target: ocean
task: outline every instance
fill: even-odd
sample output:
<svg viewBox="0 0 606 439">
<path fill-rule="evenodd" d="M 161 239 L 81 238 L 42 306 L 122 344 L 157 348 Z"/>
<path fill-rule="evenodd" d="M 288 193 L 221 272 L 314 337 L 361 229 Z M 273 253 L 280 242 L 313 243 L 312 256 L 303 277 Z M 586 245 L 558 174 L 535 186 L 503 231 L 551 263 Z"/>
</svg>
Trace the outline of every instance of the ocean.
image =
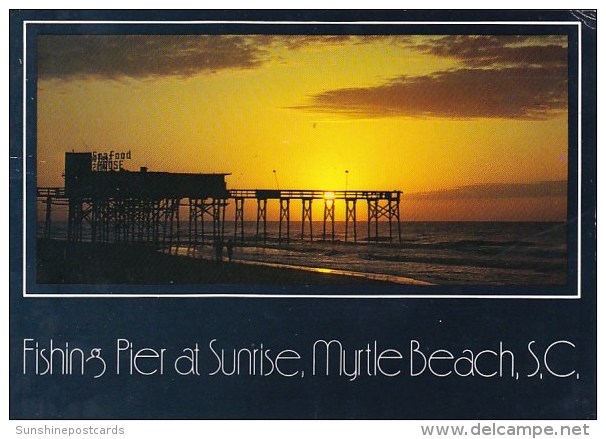
<svg viewBox="0 0 606 439">
<path fill-rule="evenodd" d="M 267 242 L 255 241 L 256 221 L 244 222 L 245 242 L 234 237 L 234 222 L 225 221 L 225 239 L 234 243 L 233 260 L 244 263 L 294 267 L 321 272 L 334 272 L 402 282 L 412 280 L 442 285 L 563 285 L 567 283 L 567 223 L 501 222 L 402 222 L 402 242 L 398 243 L 396 227 L 392 225 L 393 241 L 386 239 L 389 235 L 388 222 L 379 222 L 380 242 L 368 242 L 366 222 L 357 222 L 358 242 L 353 244 L 350 227 L 349 241 L 345 243 L 345 222 L 335 222 L 335 241 L 323 240 L 323 225 L 321 221 L 313 223 L 313 241 L 309 241 L 309 229 L 305 229 L 305 239 L 301 240 L 301 222 L 291 222 L 289 242 L 278 240 L 278 221 L 267 221 Z M 190 246 L 184 240 L 188 230 L 186 222 L 179 225 L 183 235 L 179 245 L 160 250 L 190 257 L 209 259 L 216 258 L 209 235 L 205 245 Z M 57 221 L 53 223 L 51 238 L 67 239 L 66 223 Z M 204 229 L 212 231 L 212 223 L 207 223 Z M 40 234 L 44 224 L 39 224 Z M 225 248 L 222 256 L 227 259 Z"/>
</svg>

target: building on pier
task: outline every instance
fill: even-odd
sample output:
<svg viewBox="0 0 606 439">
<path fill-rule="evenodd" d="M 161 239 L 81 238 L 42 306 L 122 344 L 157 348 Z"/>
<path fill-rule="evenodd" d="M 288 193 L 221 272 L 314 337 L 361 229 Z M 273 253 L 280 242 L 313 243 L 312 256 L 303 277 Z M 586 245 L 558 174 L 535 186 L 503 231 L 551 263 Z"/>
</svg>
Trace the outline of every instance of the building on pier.
<svg viewBox="0 0 606 439">
<path fill-rule="evenodd" d="M 184 233 L 180 229 L 180 207 L 185 200 L 189 206 L 188 236 L 194 243 L 197 237 L 204 237 L 205 215 L 212 219 L 212 237 L 218 237 L 223 235 L 226 201 L 229 197 L 225 180 L 227 173 L 215 174 L 201 174 L 150 172 L 144 167 L 138 173 L 124 170 L 110 171 L 94 171 L 92 153 L 65 153 L 65 187 L 64 194 L 68 204 L 68 239 L 78 241 L 83 239 L 83 224 L 89 223 L 90 241 L 151 241 L 157 244 L 179 242 Z"/>
</svg>

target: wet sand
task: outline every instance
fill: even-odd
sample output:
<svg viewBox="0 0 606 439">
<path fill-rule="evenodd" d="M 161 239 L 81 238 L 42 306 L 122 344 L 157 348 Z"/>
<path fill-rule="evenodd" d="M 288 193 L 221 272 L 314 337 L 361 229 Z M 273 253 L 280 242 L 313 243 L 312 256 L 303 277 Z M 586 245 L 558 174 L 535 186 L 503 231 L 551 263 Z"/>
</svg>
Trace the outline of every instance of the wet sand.
<svg viewBox="0 0 606 439">
<path fill-rule="evenodd" d="M 309 272 L 352 277 L 360 279 L 361 278 L 369 280 L 379 281 L 409 285 L 421 285 L 425 286 L 434 284 L 427 282 L 418 280 L 407 277 L 377 273 L 367 273 L 349 270 L 302 266 L 297 266 L 286 264 L 281 264 L 258 261 L 236 260 L 238 263 L 243 264 L 258 266 L 283 268 L 300 270 Z"/>
</svg>

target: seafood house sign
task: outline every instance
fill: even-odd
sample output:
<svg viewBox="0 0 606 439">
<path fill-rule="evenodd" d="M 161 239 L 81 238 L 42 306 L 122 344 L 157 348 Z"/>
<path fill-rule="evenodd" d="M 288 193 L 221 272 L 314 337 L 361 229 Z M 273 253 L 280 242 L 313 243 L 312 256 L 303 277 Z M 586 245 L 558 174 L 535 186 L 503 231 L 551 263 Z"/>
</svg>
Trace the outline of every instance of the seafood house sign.
<svg viewBox="0 0 606 439">
<path fill-rule="evenodd" d="M 124 162 L 131 159 L 131 151 L 117 151 L 112 150 L 105 152 L 100 152 L 92 151 L 92 170 L 97 171 L 106 172 L 119 171 L 124 169 Z"/>
</svg>

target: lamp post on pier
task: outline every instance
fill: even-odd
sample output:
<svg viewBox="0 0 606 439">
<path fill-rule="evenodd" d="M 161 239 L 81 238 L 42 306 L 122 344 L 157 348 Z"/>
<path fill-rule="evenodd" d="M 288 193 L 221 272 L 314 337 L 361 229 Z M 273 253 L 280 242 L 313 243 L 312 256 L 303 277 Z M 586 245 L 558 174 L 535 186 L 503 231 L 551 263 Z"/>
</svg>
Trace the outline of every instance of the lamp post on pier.
<svg viewBox="0 0 606 439">
<path fill-rule="evenodd" d="M 271 172 L 273 172 L 276 184 L 277 190 L 281 190 L 280 189 L 277 176 L 277 172 L 275 169 Z"/>
<path fill-rule="evenodd" d="M 348 177 L 349 171 L 347 170 L 345 170 L 345 189 L 346 193 L 348 189 Z"/>
</svg>

